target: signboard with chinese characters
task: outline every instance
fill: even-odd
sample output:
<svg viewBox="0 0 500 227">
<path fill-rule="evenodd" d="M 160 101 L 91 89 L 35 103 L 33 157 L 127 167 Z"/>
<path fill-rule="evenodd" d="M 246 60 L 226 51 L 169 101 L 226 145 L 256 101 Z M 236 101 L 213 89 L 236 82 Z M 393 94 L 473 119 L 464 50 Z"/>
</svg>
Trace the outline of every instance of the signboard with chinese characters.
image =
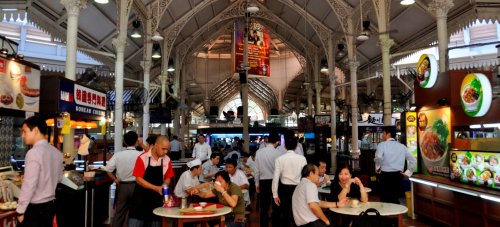
<svg viewBox="0 0 500 227">
<path fill-rule="evenodd" d="M 105 116 L 106 106 L 106 94 L 74 83 L 73 81 L 62 79 L 60 85 L 59 112 L 65 112 L 76 113 L 86 115 L 101 116 Z"/>
<path fill-rule="evenodd" d="M 39 112 L 40 86 L 40 71 L 34 67 L 38 66 L 27 64 L 22 64 L 16 61 L 0 58 L 0 108 L 4 108 L 32 112 Z"/>
<path fill-rule="evenodd" d="M 249 25 L 248 30 L 248 39 L 246 40 L 248 44 L 248 68 L 249 66 L 248 75 L 251 76 L 259 76 L 270 77 L 270 41 L 269 30 L 259 23 L 253 20 Z M 243 54 L 244 52 L 244 40 L 245 22 L 240 20 L 235 21 L 233 55 L 232 53 L 234 72 L 238 74 L 244 64 Z"/>
<path fill-rule="evenodd" d="M 384 125 L 383 118 L 383 113 L 373 113 L 367 114 L 369 113 L 363 113 L 365 114 L 361 114 L 361 120 L 358 120 L 358 126 L 382 126 Z M 395 125 L 395 121 L 396 119 L 391 116 L 391 125 L 393 126 Z M 352 126 L 352 122 L 350 120 L 349 125 Z"/>
</svg>

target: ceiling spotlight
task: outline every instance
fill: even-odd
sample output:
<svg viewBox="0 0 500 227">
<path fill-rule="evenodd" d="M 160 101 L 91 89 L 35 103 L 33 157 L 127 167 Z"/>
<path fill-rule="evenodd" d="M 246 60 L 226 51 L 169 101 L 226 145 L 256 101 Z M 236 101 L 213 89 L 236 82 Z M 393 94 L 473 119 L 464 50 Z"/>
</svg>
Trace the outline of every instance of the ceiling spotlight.
<svg viewBox="0 0 500 227">
<path fill-rule="evenodd" d="M 415 3 L 415 0 L 401 0 L 400 3 L 402 5 L 410 5 Z"/>
<path fill-rule="evenodd" d="M 99 4 L 105 4 L 109 3 L 109 0 L 95 0 L 93 1 Z"/>
<path fill-rule="evenodd" d="M 23 60 L 24 58 L 24 54 L 17 54 L 16 57 L 17 60 Z"/>
<path fill-rule="evenodd" d="M 132 23 L 133 29 L 131 35 L 131 37 L 137 39 L 137 38 L 141 38 L 142 36 L 142 35 L 139 28 L 140 28 L 141 24 L 142 23 L 138 20 L 134 20 Z"/>
<path fill-rule="evenodd" d="M 167 72 L 168 70 L 168 72 L 172 72 L 176 70 L 175 69 L 173 59 L 169 59 L 168 64 Z"/>
<path fill-rule="evenodd" d="M 164 39 L 162 35 L 157 31 L 155 31 L 151 39 L 154 41 L 160 41 Z"/>
<path fill-rule="evenodd" d="M 255 13 L 259 11 L 260 10 L 258 6 L 253 3 L 249 3 L 247 7 L 247 12 L 251 13 Z"/>
<path fill-rule="evenodd" d="M 154 43 L 153 46 L 152 58 L 155 59 L 157 59 L 161 58 L 160 45 L 158 43 Z"/>
<path fill-rule="evenodd" d="M 8 51 L 6 48 L 2 48 L 1 50 L 0 48 L 0 54 L 5 55 L 9 52 Z"/>
</svg>

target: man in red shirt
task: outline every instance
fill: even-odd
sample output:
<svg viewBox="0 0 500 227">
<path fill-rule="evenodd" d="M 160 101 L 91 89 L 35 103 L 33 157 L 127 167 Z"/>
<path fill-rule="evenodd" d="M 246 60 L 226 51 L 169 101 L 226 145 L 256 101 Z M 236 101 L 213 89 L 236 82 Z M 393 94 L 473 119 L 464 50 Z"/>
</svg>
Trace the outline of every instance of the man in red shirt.
<svg viewBox="0 0 500 227">
<path fill-rule="evenodd" d="M 168 138 L 165 136 L 159 136 L 150 151 L 146 151 L 140 154 L 136 161 L 133 174 L 136 178 L 136 185 L 129 215 L 129 221 L 127 226 L 131 227 L 138 226 L 161 226 L 161 217 L 153 214 L 154 209 L 163 205 L 162 186 L 164 184 L 168 186 L 171 179 L 174 175 L 170 158 L 166 154 L 170 148 L 170 144 Z"/>
</svg>

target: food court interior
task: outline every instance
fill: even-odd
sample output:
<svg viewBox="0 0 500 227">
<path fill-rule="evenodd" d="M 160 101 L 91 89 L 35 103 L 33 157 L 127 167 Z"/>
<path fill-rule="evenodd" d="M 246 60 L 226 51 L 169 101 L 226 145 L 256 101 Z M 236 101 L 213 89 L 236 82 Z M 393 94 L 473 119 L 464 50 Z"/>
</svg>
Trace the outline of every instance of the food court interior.
<svg viewBox="0 0 500 227">
<path fill-rule="evenodd" d="M 77 211 L 85 215 L 68 216 L 87 220 L 98 225 L 109 222 L 113 215 L 113 184 L 104 176 L 90 184 L 78 176 L 85 169 L 100 169 L 116 151 L 123 150 L 123 133 L 134 130 L 145 139 L 150 135 L 178 136 L 182 144 L 181 159 L 189 160 L 198 134 L 207 134 L 207 142 L 215 149 L 242 139 L 241 152 L 255 151 L 263 137 L 273 131 L 293 130 L 297 136 L 305 139 L 303 152 L 310 160 L 327 162 L 327 172 L 333 174 L 340 163 L 349 163 L 367 187 L 371 187 L 370 201 L 378 201 L 377 179 L 373 159 L 377 144 L 381 142 L 381 126 L 393 126 L 398 132 L 396 137 L 418 159 L 418 170 L 404 183 L 407 194 L 401 193 L 401 204 L 408 207 L 404 226 L 451 226 L 466 225 L 499 226 L 500 217 L 500 167 L 491 161 L 500 158 L 500 108 L 500 53 L 500 2 L 495 0 L 179 0 L 21 0 L 0 2 L 0 37 L 2 41 L 0 56 L 0 164 L 8 171 L 22 172 L 27 147 L 23 144 L 19 129 L 24 118 L 36 114 L 47 118 L 50 129 L 49 141 L 63 152 L 66 164 L 76 170 L 66 176 L 69 189 L 62 193 L 65 198 L 86 195 L 87 187 L 96 189 L 96 209 L 88 212 L 87 204 Z M 76 100 L 78 89 L 89 94 L 89 105 L 70 110 L 63 104 L 50 106 L 50 102 L 71 101 L 63 95 L 68 86 L 74 86 Z M 17 78 L 13 68 L 20 68 L 27 77 L 29 87 L 11 88 L 7 78 Z M 95 145 L 85 157 L 77 153 L 83 133 L 92 138 Z M 248 218 L 253 225 L 258 225 L 258 213 L 255 208 Z M 73 121 L 67 133 L 62 133 L 66 119 Z M 457 201 L 467 201 L 478 209 L 465 206 Z M 41 94 L 32 94 L 38 88 Z"/>
</svg>

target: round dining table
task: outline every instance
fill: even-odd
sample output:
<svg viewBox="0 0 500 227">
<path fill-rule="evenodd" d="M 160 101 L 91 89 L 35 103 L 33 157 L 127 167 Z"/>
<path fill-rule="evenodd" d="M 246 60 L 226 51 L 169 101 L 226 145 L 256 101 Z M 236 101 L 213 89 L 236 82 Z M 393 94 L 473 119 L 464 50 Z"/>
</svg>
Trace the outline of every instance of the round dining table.
<svg viewBox="0 0 500 227">
<path fill-rule="evenodd" d="M 319 187 L 318 190 L 319 193 L 328 194 L 330 194 L 331 190 L 329 186 L 327 187 Z M 364 187 L 365 191 L 366 192 L 368 193 L 372 191 L 372 189 L 367 187 Z"/>
<path fill-rule="evenodd" d="M 209 214 L 185 215 L 181 213 L 179 207 L 173 207 L 169 208 L 159 207 L 153 210 L 154 214 L 162 217 L 163 221 L 162 222 L 162 227 L 167 227 L 167 219 L 170 218 L 178 219 L 177 224 L 178 227 L 184 226 L 184 223 L 195 222 L 205 222 L 213 220 L 220 220 L 220 226 L 225 226 L 225 215 L 232 211 L 231 207 L 225 206 L 215 210 L 214 214 Z"/>
<path fill-rule="evenodd" d="M 398 218 L 398 226 L 403 227 L 403 214 L 408 212 L 408 207 L 398 204 L 389 203 L 381 202 L 367 202 L 365 203 L 361 203 L 356 207 L 349 206 L 350 204 L 345 207 L 339 208 L 329 208 L 332 212 L 345 215 L 358 216 L 361 212 L 365 211 L 370 208 L 374 208 L 379 212 L 381 216 L 386 216 L 391 217 Z"/>
</svg>

